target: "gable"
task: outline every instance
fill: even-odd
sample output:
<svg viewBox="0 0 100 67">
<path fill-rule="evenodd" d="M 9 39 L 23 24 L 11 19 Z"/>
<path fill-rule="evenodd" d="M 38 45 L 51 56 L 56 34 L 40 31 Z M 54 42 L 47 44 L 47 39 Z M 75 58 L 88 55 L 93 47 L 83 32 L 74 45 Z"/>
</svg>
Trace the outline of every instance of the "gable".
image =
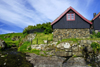
<svg viewBox="0 0 100 67">
<path fill-rule="evenodd" d="M 92 21 L 99 17 L 100 17 L 100 11 L 92 20 Z"/>
<path fill-rule="evenodd" d="M 76 13 L 72 10 L 71 9 L 64 15 L 63 16 L 63 17 L 57 21 L 57 22 L 52 25 L 52 28 L 55 29 L 68 29 L 72 28 L 75 29 L 80 28 L 81 29 L 86 28 L 90 28 L 90 24 L 88 23 L 83 19 Z M 73 13 L 71 12 L 75 13 L 75 20 L 73 21 L 67 21 L 66 16 L 67 13 Z"/>
<path fill-rule="evenodd" d="M 66 13 L 70 12 L 71 9 L 74 13 L 75 13 L 79 15 L 82 19 L 86 21 L 87 23 L 92 24 L 92 22 L 91 22 L 85 18 L 79 13 L 74 9 L 71 7 L 69 7 L 66 11 L 61 14 L 58 18 L 51 23 L 51 25 L 52 25 L 61 19 Z"/>
<path fill-rule="evenodd" d="M 99 15 L 93 20 L 93 24 L 94 30 L 100 30 L 100 15 Z"/>
</svg>

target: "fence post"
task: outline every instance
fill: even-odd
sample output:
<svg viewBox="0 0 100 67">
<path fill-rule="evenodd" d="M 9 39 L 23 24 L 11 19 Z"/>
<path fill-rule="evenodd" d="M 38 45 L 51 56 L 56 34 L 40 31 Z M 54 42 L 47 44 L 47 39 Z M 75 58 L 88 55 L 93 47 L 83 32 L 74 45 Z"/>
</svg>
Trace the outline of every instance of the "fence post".
<svg viewBox="0 0 100 67">
<path fill-rule="evenodd" d="M 32 44 L 32 38 L 31 40 L 31 46 Z"/>
<path fill-rule="evenodd" d="M 48 36 L 47 38 L 47 46 L 48 44 Z"/>
<path fill-rule="evenodd" d="M 37 45 L 38 43 L 38 37 L 37 39 Z"/>
<path fill-rule="evenodd" d="M 71 51 L 72 51 L 71 55 L 73 56 L 72 45 L 71 46 Z"/>
</svg>

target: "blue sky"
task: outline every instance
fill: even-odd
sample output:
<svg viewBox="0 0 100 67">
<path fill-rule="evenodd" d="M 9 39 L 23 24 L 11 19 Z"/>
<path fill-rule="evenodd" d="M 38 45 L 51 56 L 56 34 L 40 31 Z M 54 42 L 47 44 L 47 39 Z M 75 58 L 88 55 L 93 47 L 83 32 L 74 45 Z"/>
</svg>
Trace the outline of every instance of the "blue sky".
<svg viewBox="0 0 100 67">
<path fill-rule="evenodd" d="M 48 22 L 52 22 L 54 20 L 69 7 L 71 6 L 82 15 L 89 20 L 91 20 L 93 17 L 93 13 L 97 13 L 96 14 L 100 12 L 100 0 L 0 0 L 0 34 L 4 34 L 14 32 L 22 32 L 24 28 L 28 26 L 29 25 L 33 25 L 40 24 Z"/>
</svg>

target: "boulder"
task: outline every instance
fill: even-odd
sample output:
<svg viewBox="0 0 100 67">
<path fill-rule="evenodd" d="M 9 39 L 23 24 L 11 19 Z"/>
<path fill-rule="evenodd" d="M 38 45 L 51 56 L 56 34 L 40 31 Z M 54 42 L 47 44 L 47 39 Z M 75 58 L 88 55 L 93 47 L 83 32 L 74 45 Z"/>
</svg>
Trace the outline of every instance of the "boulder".
<svg viewBox="0 0 100 67">
<path fill-rule="evenodd" d="M 13 36 L 15 37 L 11 38 L 12 41 L 16 41 L 20 39 L 22 37 L 18 36 Z"/>
<path fill-rule="evenodd" d="M 85 59 L 82 57 L 72 57 L 68 59 L 67 62 L 66 61 L 63 65 L 63 67 L 88 67 L 86 64 Z"/>
<path fill-rule="evenodd" d="M 0 49 L 2 49 L 6 47 L 6 45 L 5 41 L 4 41 L 0 39 Z"/>
<path fill-rule="evenodd" d="M 29 62 L 30 60 L 30 64 L 31 62 L 34 66 L 35 67 L 62 67 L 62 64 L 65 59 L 65 58 L 55 56 L 49 57 L 45 57 L 36 55 L 31 53 L 28 53 L 26 54 L 30 56 L 26 56 L 26 58 Z"/>
</svg>

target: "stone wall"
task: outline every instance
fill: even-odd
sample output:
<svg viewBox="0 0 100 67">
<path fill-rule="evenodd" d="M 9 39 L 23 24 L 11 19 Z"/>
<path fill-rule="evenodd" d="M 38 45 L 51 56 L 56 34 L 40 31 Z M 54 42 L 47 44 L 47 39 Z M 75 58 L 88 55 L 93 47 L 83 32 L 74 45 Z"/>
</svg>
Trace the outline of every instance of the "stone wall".
<svg viewBox="0 0 100 67">
<path fill-rule="evenodd" d="M 53 40 L 56 41 L 63 39 L 70 38 L 88 38 L 90 35 L 90 30 L 88 29 L 54 29 L 53 32 Z"/>
</svg>

